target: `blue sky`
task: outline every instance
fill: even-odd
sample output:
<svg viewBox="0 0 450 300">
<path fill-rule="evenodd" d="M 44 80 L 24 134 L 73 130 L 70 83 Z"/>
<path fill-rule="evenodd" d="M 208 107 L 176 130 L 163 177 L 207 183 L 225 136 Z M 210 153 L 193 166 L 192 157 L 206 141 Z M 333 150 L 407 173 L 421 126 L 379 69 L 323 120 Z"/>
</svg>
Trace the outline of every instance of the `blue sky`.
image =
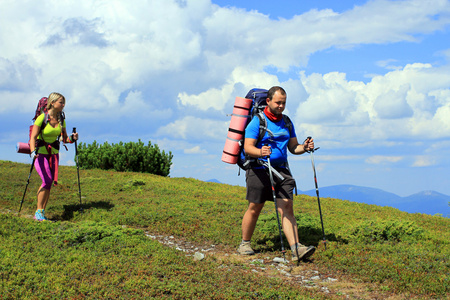
<svg viewBox="0 0 450 300">
<path fill-rule="evenodd" d="M 288 92 L 287 113 L 293 121 L 300 141 L 311 134 L 321 149 L 314 154 L 319 186 L 349 184 L 379 188 L 404 197 L 427 189 L 450 195 L 450 0 L 361 1 L 212 1 L 208 0 L 96 1 L 0 1 L 0 159 L 29 163 L 30 157 L 15 153 L 15 143 L 27 141 L 28 127 L 38 99 L 55 91 L 65 94 L 68 130 L 76 126 L 82 143 L 148 140 L 174 155 L 170 177 L 190 177 L 206 180 L 214 178 L 224 183 L 245 186 L 245 177 L 236 166 L 223 163 L 221 157 L 235 96 L 243 96 L 253 87 L 283 86 Z M 314 189 L 310 155 L 290 156 L 290 164 L 300 190 Z M 61 164 L 73 166 L 74 146 L 61 154 Z"/>
</svg>

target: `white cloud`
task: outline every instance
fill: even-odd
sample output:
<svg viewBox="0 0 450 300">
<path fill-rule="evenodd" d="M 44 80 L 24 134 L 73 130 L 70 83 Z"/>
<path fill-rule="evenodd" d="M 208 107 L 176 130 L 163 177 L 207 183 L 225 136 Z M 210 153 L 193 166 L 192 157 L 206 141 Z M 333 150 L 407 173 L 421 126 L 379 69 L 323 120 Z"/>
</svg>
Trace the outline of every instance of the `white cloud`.
<svg viewBox="0 0 450 300">
<path fill-rule="evenodd" d="M 403 41 L 414 41 L 419 40 L 411 33 L 427 33 L 444 28 L 450 21 L 444 17 L 434 17 L 440 13 L 444 14 L 449 11 L 448 1 L 440 0 L 428 2 L 419 0 L 398 2 L 381 0 L 382 1 L 370 1 L 366 4 L 340 14 L 336 13 L 331 10 L 312 10 L 288 20 L 282 19 L 278 21 L 271 20 L 266 16 L 253 12 L 247 13 L 241 10 L 216 10 L 204 25 L 208 28 L 206 41 L 212 52 L 211 59 L 219 64 L 228 63 L 231 57 L 239 64 L 246 62 L 251 64 L 257 60 L 257 65 L 272 65 L 284 71 L 292 65 L 302 66 L 306 63 L 310 54 L 331 47 L 348 48 L 358 44 L 371 43 L 383 43 Z M 214 41 L 215 48 L 209 42 Z M 248 49 L 245 53 L 241 49 Z"/>
<path fill-rule="evenodd" d="M 195 146 L 192 148 L 188 149 L 184 149 L 184 153 L 189 154 L 207 154 L 207 151 L 203 149 L 200 148 L 200 146 Z"/>
<path fill-rule="evenodd" d="M 412 109 L 409 105 L 406 100 L 407 92 L 409 91 L 410 87 L 406 84 L 399 87 L 398 90 L 389 90 L 386 92 L 379 95 L 376 99 L 373 106 L 376 112 L 380 119 L 394 119 L 411 117 L 413 113 Z"/>
<path fill-rule="evenodd" d="M 439 53 L 446 57 L 449 62 L 450 60 L 450 49 L 447 49 L 442 51 Z"/>
<path fill-rule="evenodd" d="M 218 110 L 223 110 L 225 102 L 229 99 L 232 92 L 233 86 L 229 84 L 220 89 L 214 88 L 207 91 L 203 92 L 198 95 L 187 95 L 187 93 L 180 93 L 178 96 L 178 102 L 182 105 L 191 105 L 196 106 L 199 110 L 207 110 L 211 108 Z"/>
<path fill-rule="evenodd" d="M 447 116 L 450 108 L 450 69 L 446 66 L 437 68 L 427 64 L 413 64 L 392 72 L 374 77 L 369 83 L 347 81 L 344 74 L 333 73 L 321 75 L 313 74 L 308 77 L 303 75 L 301 80 L 310 97 L 298 107 L 295 119 L 299 123 L 311 123 L 300 125 L 301 130 L 312 132 L 313 135 L 328 139 L 337 138 L 347 140 L 376 139 L 380 140 L 399 137 L 413 139 L 422 136 L 429 138 L 450 138 L 450 120 Z"/>
<path fill-rule="evenodd" d="M 445 140 L 447 141 L 438 141 L 434 143 L 433 142 L 427 150 L 428 151 L 442 151 L 449 150 L 450 148 L 450 140 Z"/>
<path fill-rule="evenodd" d="M 212 88 L 197 95 L 188 95 L 185 93 L 180 93 L 178 96 L 178 103 L 185 106 L 190 105 L 195 106 L 197 109 L 205 111 L 211 108 L 218 110 L 224 110 L 228 111 L 233 109 L 230 107 L 225 107 L 225 103 L 227 103 L 229 99 L 234 99 L 235 93 L 241 97 L 244 97 L 244 94 L 237 94 L 238 91 L 242 93 L 244 92 L 243 86 L 245 88 L 245 92 L 254 87 L 268 87 L 279 84 L 277 77 L 263 72 L 257 72 L 237 66 L 232 72 L 229 79 L 227 81 L 221 88 Z"/>
<path fill-rule="evenodd" d="M 7 59 L 0 57 L 0 90 L 8 90 L 17 91 L 36 88 L 37 71 L 30 66 L 29 62 L 27 62 L 25 57 L 20 57 L 9 59 Z"/>
<path fill-rule="evenodd" d="M 340 14 L 327 10 L 313 10 L 289 19 L 272 20 L 267 16 L 259 13 L 211 5 L 210 1 L 175 1 L 165 0 L 132 2 L 114 1 L 102 2 L 93 0 L 73 5 L 63 2 L 42 1 L 38 3 L 19 1 L 5 1 L 0 4 L 2 28 L 0 39 L 2 46 L 1 60 L 9 64 L 10 74 L 0 82 L 12 89 L 11 77 L 21 82 L 20 90 L 33 89 L 45 95 L 54 90 L 60 91 L 69 98 L 76 100 L 76 108 L 80 110 L 88 106 L 94 109 L 103 109 L 107 106 L 115 107 L 122 92 L 130 89 L 147 93 L 155 92 L 160 81 L 172 80 L 166 86 L 176 86 L 179 101 L 183 104 L 190 103 L 203 108 L 221 109 L 236 82 L 242 82 L 246 85 L 267 85 L 274 81 L 250 77 L 257 74 L 261 77 L 268 77 L 261 72 L 267 65 L 283 71 L 294 65 L 298 66 L 305 65 L 312 53 L 332 47 L 348 47 L 363 43 L 381 43 L 416 40 L 414 34 L 432 32 L 443 28 L 450 22 L 444 16 L 449 10 L 447 1 L 372 1 Z M 322 97 L 332 97 L 341 103 L 331 103 L 327 118 L 342 120 L 346 114 L 360 122 L 367 122 L 365 112 L 351 111 L 353 90 L 343 88 L 340 95 L 337 88 L 331 95 L 325 91 Z M 17 11 L 28 16 L 19 23 L 16 18 Z M 193 82 L 205 87 L 192 89 Z M 342 105 L 346 111 L 336 109 Z M 97 101 L 91 101 L 94 94 Z"/>
<path fill-rule="evenodd" d="M 402 68 L 402 67 L 397 65 L 393 65 L 393 63 L 397 63 L 397 60 L 395 59 L 386 59 L 388 60 L 384 60 L 376 62 L 376 65 L 387 69 L 390 70 L 397 70 Z"/>
<path fill-rule="evenodd" d="M 359 123 L 368 123 L 368 118 L 365 111 L 357 111 L 358 107 L 358 102 L 357 91 L 365 84 L 361 83 L 347 81 L 344 74 L 336 72 L 323 75 L 317 74 L 313 74 L 308 77 L 302 75 L 302 83 L 309 95 L 305 102 L 301 103 L 297 110 L 297 120 L 308 123 L 316 123 L 318 122 L 328 124 L 345 123 L 348 121 Z"/>
<path fill-rule="evenodd" d="M 201 111 L 215 110 L 231 112 L 226 104 L 249 88 L 257 86 L 268 87 L 280 83 L 276 77 L 263 71 L 264 66 L 272 66 L 283 71 L 293 65 L 305 64 L 310 54 L 329 47 L 346 47 L 362 43 L 381 43 L 416 39 L 412 33 L 426 33 L 441 29 L 450 21 L 443 16 L 450 11 L 447 1 L 432 1 L 433 5 L 419 1 L 400 2 L 384 1 L 372 1 L 340 14 L 327 10 L 312 10 L 288 20 L 272 20 L 260 13 L 219 7 L 207 1 L 160 1 L 134 4 L 114 0 L 107 3 L 87 1 L 75 8 L 63 3 L 26 4 L 29 11 L 36 9 L 42 13 L 39 18 L 29 18 L 11 31 L 1 31 L 0 40 L 5 41 L 0 64 L 7 75 L 0 77 L 0 95 L 2 111 L 10 110 L 12 106 L 4 97 L 31 89 L 35 95 L 39 87 L 45 96 L 51 91 L 60 91 L 66 96 L 73 116 L 87 114 L 77 112 L 89 107 L 91 111 L 132 113 L 151 115 L 169 115 L 177 100 L 180 107 L 191 106 Z M 433 137 L 448 136 L 449 76 L 448 68 L 435 68 L 428 64 L 411 64 L 383 75 L 376 76 L 368 83 L 348 81 L 344 73 L 313 74 L 308 76 L 301 72 L 299 79 L 287 81 L 289 97 L 288 112 L 298 125 L 298 132 L 306 132 L 328 138 L 373 138 L 380 139 L 390 136 L 415 137 L 433 128 Z M 14 22 L 12 12 L 23 6 L 14 2 L 2 7 L 2 23 Z M 186 121 L 181 119 L 160 125 L 159 133 L 171 126 Z M 15 37 L 27 35 L 26 43 L 14 43 Z M 170 97 L 161 87 L 175 87 Z M 182 128 L 178 126 L 178 136 L 187 137 Z M 192 86 L 196 81 L 200 88 Z"/>
<path fill-rule="evenodd" d="M 32 112 L 38 99 L 54 91 L 60 92 L 66 96 L 69 123 L 82 123 L 93 137 L 108 135 L 105 131 L 121 131 L 121 137 L 130 134 L 162 139 L 169 149 L 184 149 L 220 155 L 220 150 L 211 148 L 224 142 L 229 121 L 225 114 L 231 112 L 234 98 L 245 94 L 252 87 L 284 86 L 288 93 L 287 113 L 295 123 L 299 141 L 310 134 L 330 149 L 343 149 L 347 146 L 362 151 L 388 140 L 405 139 L 409 145 L 413 140 L 450 139 L 450 69 L 448 64 L 414 61 L 393 60 L 388 44 L 405 42 L 420 46 L 421 39 L 446 32 L 450 23 L 450 4 L 448 0 L 410 0 L 400 1 L 372 0 L 341 13 L 328 9 L 314 9 L 288 19 L 274 19 L 257 12 L 214 5 L 208 0 L 169 0 L 109 1 L 87 0 L 80 2 L 45 0 L 39 1 L 0 1 L 0 113 L 2 118 Z M 369 82 L 350 80 L 344 71 L 311 74 L 309 60 L 315 53 L 329 51 L 339 56 L 337 49 L 353 49 L 356 57 L 365 44 L 377 44 L 386 54 L 369 58 L 391 72 L 372 76 Z M 17 130 L 2 126 L 1 140 L 16 141 Z M 367 156 L 359 152 L 337 157 L 326 154 L 324 158 L 340 160 Z M 397 159 L 396 154 L 368 159 L 379 163 Z M 283 72 L 297 70 L 297 77 L 290 72 L 278 77 L 267 72 L 267 68 Z M 438 54 L 449 57 L 449 49 L 443 49 Z M 426 159 L 418 158 L 414 164 L 423 165 Z M 307 71 L 299 71 L 303 66 Z"/>
<path fill-rule="evenodd" d="M 400 161 L 404 158 L 400 156 L 389 156 L 375 155 L 377 156 L 372 156 L 366 159 L 366 163 L 373 164 L 378 164 L 395 163 Z"/>
<path fill-rule="evenodd" d="M 325 161 L 353 161 L 361 159 L 362 157 L 358 155 L 320 155 L 320 160 Z"/>
<path fill-rule="evenodd" d="M 414 161 L 412 165 L 412 167 L 426 167 L 431 166 L 436 164 L 436 162 L 434 158 L 429 156 L 421 155 L 423 156 L 416 156 Z"/>
<path fill-rule="evenodd" d="M 221 140 L 225 141 L 226 136 L 229 122 L 225 122 L 198 118 L 187 116 L 160 128 L 157 133 L 159 136 L 163 136 L 170 137 L 178 139 L 199 140 L 203 139 L 212 140 Z"/>
</svg>

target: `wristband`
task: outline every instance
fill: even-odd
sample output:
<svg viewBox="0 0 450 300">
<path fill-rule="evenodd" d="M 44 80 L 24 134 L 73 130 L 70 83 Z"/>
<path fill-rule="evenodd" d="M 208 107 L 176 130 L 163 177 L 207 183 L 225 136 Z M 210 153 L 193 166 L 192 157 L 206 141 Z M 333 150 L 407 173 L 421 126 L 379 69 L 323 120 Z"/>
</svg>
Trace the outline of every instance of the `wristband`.
<svg viewBox="0 0 450 300">
<path fill-rule="evenodd" d="M 72 136 L 72 135 L 68 137 L 68 141 L 69 139 L 68 143 L 74 143 Z"/>
</svg>

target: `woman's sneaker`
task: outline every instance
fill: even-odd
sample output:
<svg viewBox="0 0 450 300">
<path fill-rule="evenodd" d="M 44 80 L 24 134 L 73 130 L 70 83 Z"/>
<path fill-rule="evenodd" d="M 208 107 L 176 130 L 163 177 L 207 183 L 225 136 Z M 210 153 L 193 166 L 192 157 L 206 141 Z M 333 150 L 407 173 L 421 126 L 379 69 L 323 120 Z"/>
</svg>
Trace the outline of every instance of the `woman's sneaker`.
<svg viewBox="0 0 450 300">
<path fill-rule="evenodd" d="M 40 221 L 45 221 L 47 220 L 44 215 L 43 212 L 43 210 L 42 209 L 38 209 L 35 213 L 34 218 L 35 220 Z"/>
<path fill-rule="evenodd" d="M 251 247 L 251 243 L 250 241 L 246 242 L 243 241 L 239 246 L 238 250 L 239 254 L 244 255 L 254 255 L 255 253 L 254 251 Z"/>
<path fill-rule="evenodd" d="M 42 209 L 42 215 L 44 219 L 44 220 L 48 221 L 48 219 L 45 215 L 45 209 Z"/>
</svg>

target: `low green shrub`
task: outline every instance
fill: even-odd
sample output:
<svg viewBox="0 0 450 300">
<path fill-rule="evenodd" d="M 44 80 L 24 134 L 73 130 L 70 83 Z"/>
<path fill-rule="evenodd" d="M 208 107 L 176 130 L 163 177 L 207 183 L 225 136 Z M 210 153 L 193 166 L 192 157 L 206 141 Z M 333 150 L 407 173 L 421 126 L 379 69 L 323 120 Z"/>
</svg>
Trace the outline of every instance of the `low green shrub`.
<svg viewBox="0 0 450 300">
<path fill-rule="evenodd" d="M 394 241 L 398 242 L 402 240 L 412 239 L 410 238 L 420 239 L 425 231 L 410 221 L 403 221 L 383 220 L 379 219 L 377 220 L 371 220 L 365 221 L 358 225 L 353 227 L 346 235 L 346 240 L 369 241 Z"/>
<path fill-rule="evenodd" d="M 132 229 L 87 221 L 77 223 L 61 222 L 38 222 L 5 214 L 0 214 L 0 232 L 3 236 L 0 246 L 0 299 L 157 299 L 161 298 L 178 299 L 312 299 L 324 299 L 325 297 L 274 278 L 266 278 L 262 281 L 260 276 L 232 266 L 225 267 L 213 259 L 206 258 L 199 262 L 159 243 L 145 236 L 142 230 Z"/>
<path fill-rule="evenodd" d="M 87 169 L 99 169 L 108 170 L 112 169 L 117 171 L 136 172 L 149 173 L 164 176 L 169 176 L 173 156 L 171 152 L 160 151 L 158 145 L 152 145 L 149 140 L 147 147 L 140 139 L 137 143 L 133 142 L 113 144 L 106 142 L 102 145 L 98 144 L 95 140 L 92 144 L 79 143 L 78 148 L 78 163 L 80 168 Z"/>
<path fill-rule="evenodd" d="M 273 286 L 269 278 L 248 278 L 230 264 L 193 266 L 190 261 L 178 258 L 179 252 L 156 245 L 140 233 L 128 232 L 120 226 L 143 228 L 150 233 L 180 237 L 190 242 L 223 246 L 233 253 L 240 242 L 242 217 L 248 207 L 244 187 L 206 182 L 189 178 L 171 178 L 142 173 L 90 170 L 80 170 L 83 212 L 79 213 L 77 167 L 61 166 L 59 185 L 54 187 L 46 211 L 48 217 L 58 223 L 39 223 L 23 218 L 0 219 L 0 272 L 4 279 L 0 288 L 8 287 L 8 294 L 0 290 L 5 299 L 13 298 L 13 288 L 23 292 L 20 279 L 11 284 L 6 278 L 11 271 L 28 274 L 21 279 L 28 284 L 43 277 L 36 274 L 35 262 L 22 262 L 24 258 L 51 249 L 44 267 L 53 271 L 44 275 L 64 283 L 57 284 L 56 295 L 50 294 L 55 290 L 41 291 L 38 298 L 113 298 L 121 293 L 120 298 L 141 298 L 149 295 L 171 298 L 222 298 L 247 295 L 242 298 L 271 298 L 267 295 L 277 295 L 278 282 Z M 370 283 L 394 297 L 422 299 L 448 299 L 450 294 L 450 219 L 422 214 L 409 214 L 390 207 L 383 207 L 329 198 L 320 199 L 327 244 L 323 243 L 320 216 L 316 198 L 303 195 L 295 196 L 294 207 L 301 243 L 318 246 L 310 261 L 313 267 L 337 276 L 346 276 L 351 282 Z M 28 164 L 0 161 L 0 209 L 9 214 L 16 215 L 30 169 Z M 279 235 L 273 203 L 267 203 L 262 212 L 252 239 L 252 246 L 268 257 L 280 255 Z M 22 210 L 22 215 L 32 215 L 36 207 L 36 193 L 41 183 L 38 175 L 33 171 Z M 142 253 L 158 252 L 158 258 L 173 260 L 176 265 L 166 265 L 139 253 L 138 249 L 143 249 Z M 190 285 L 182 286 L 186 282 L 196 282 L 211 293 L 207 295 Z M 247 286 L 240 278 L 256 281 L 258 287 Z M 157 291 L 139 294 L 139 290 L 153 289 L 147 285 L 159 287 Z M 127 253 L 136 247 L 134 261 Z M 112 282 L 115 287 L 103 287 L 103 282 Z M 72 291 L 65 294 L 58 290 L 66 287 Z M 284 290 L 278 294 L 282 298 L 290 294 Z M 125 292 L 124 286 L 132 288 L 133 292 Z M 75 270 L 79 265 L 87 266 L 80 271 Z M 47 278 L 45 284 L 55 286 Z M 230 270 L 225 274 L 219 276 L 222 270 Z M 125 246 L 128 239 L 133 246 Z M 67 275 L 68 269 L 77 271 Z M 155 273 L 147 273 L 150 269 L 155 269 Z M 129 274 L 142 274 L 135 278 Z M 55 265 L 48 262 L 55 258 Z M 285 248 L 289 246 L 284 238 Z M 66 260 L 73 260 L 68 266 Z"/>
</svg>

